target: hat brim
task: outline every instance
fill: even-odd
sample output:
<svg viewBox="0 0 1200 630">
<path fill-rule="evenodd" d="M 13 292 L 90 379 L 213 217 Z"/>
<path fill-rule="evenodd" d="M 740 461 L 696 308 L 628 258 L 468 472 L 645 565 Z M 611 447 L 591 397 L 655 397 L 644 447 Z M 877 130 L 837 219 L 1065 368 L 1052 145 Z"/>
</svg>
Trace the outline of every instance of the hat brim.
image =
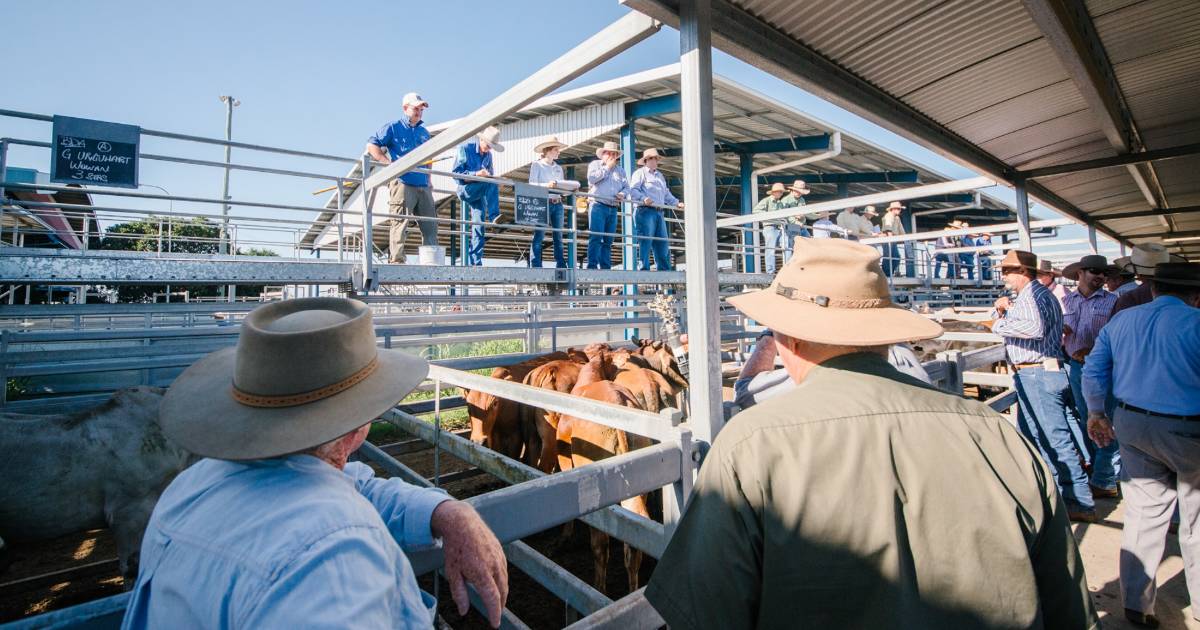
<svg viewBox="0 0 1200 630">
<path fill-rule="evenodd" d="M 652 155 L 650 156 L 644 156 L 636 161 L 639 166 L 644 165 L 645 160 L 653 158 L 653 159 L 657 159 L 661 161 L 662 157 L 661 155 Z"/>
<path fill-rule="evenodd" d="M 598 159 L 602 159 L 604 153 L 610 151 L 615 152 L 619 156 L 623 154 L 623 151 L 616 149 L 607 149 L 602 147 L 596 150 L 595 154 Z"/>
<path fill-rule="evenodd" d="M 566 148 L 569 145 L 559 142 L 547 142 L 538 145 L 534 147 L 534 152 L 540 154 L 552 148 L 556 147 L 560 149 Z"/>
<path fill-rule="evenodd" d="M 1064 278 L 1075 281 L 1079 280 L 1078 279 L 1079 272 L 1082 268 L 1082 262 L 1076 262 L 1070 264 L 1064 268 L 1061 274 Z"/>
<path fill-rule="evenodd" d="M 311 403 L 291 407 L 271 408 L 253 407 L 236 402 L 231 393 L 237 348 L 227 348 L 205 356 L 184 371 L 169 388 L 160 406 L 160 422 L 166 435 L 188 451 L 200 456 L 231 460 L 244 460 L 270 458 L 315 447 L 371 422 L 394 406 L 424 380 L 428 372 L 428 364 L 419 358 L 394 350 L 378 350 L 378 367 L 366 379 L 345 391 Z"/>
<path fill-rule="evenodd" d="M 769 288 L 727 298 L 728 302 L 740 311 L 770 329 L 792 337 L 816 343 L 851 346 L 875 346 L 938 338 L 945 331 L 938 323 L 900 307 L 867 308 L 851 309 L 824 307 L 811 303 L 787 299 Z"/>
<path fill-rule="evenodd" d="M 811 189 L 806 187 L 804 188 L 800 188 L 793 186 L 789 186 L 787 190 L 798 192 L 805 194 L 811 192 Z"/>
</svg>

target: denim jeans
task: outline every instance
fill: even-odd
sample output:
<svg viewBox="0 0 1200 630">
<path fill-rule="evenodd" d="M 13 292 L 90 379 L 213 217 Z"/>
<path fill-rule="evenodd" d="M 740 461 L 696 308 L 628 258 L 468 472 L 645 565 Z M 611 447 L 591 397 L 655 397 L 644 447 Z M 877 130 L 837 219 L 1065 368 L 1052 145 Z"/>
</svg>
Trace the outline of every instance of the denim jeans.
<svg viewBox="0 0 1200 630">
<path fill-rule="evenodd" d="M 886 276 L 891 277 L 900 267 L 898 243 L 887 243 L 883 245 L 883 252 L 881 262 L 882 270 Z"/>
<path fill-rule="evenodd" d="M 953 262 L 949 255 L 945 253 L 939 253 L 934 256 L 935 263 L 933 277 L 936 278 L 942 277 L 941 272 L 942 264 L 947 262 L 947 273 L 946 278 L 958 278 L 957 263 Z"/>
<path fill-rule="evenodd" d="M 530 267 L 542 267 L 542 252 L 545 230 L 535 230 L 532 240 L 529 262 Z M 563 233 L 555 230 L 552 234 L 555 261 L 557 268 L 567 268 L 567 263 L 563 248 Z M 564 208 L 562 203 L 552 203 L 549 207 L 549 220 L 551 228 L 562 228 L 564 221 Z"/>
<path fill-rule="evenodd" d="M 1067 365 L 1067 372 L 1078 416 L 1084 428 L 1084 442 L 1092 462 L 1091 482 L 1094 487 L 1109 489 L 1116 489 L 1121 467 L 1118 441 L 1114 439 L 1110 445 L 1100 449 L 1091 439 L 1086 437 L 1086 423 L 1089 411 L 1082 389 L 1082 376 L 1084 364 L 1071 359 Z M 1106 397 L 1105 412 L 1111 421 L 1116 407 L 1116 401 L 1110 390 Z"/>
<path fill-rule="evenodd" d="M 785 230 L 782 226 L 769 224 L 763 227 L 762 233 L 764 252 L 764 273 L 774 273 L 776 270 L 776 250 L 783 247 L 785 254 L 785 260 L 787 257 L 787 249 L 785 243 Z"/>
<path fill-rule="evenodd" d="M 671 262 L 668 243 L 666 239 L 668 234 L 665 218 L 661 209 L 645 206 L 639 206 L 636 210 L 634 216 L 634 234 L 638 252 L 639 264 L 639 270 L 650 271 L 652 250 L 657 270 L 672 270 L 673 266 Z"/>
<path fill-rule="evenodd" d="M 483 262 L 483 255 L 485 240 L 485 227 L 480 223 L 493 221 L 499 216 L 498 193 L 498 188 L 494 186 L 479 199 L 469 201 L 460 195 L 460 199 L 468 211 L 469 220 L 476 223 L 471 226 L 470 244 L 468 251 L 468 266 L 481 266 Z"/>
<path fill-rule="evenodd" d="M 968 281 L 969 280 L 974 280 L 974 254 L 966 253 L 958 254 L 958 259 L 961 265 L 965 268 Z"/>
<path fill-rule="evenodd" d="M 588 237 L 587 254 L 587 269 L 612 269 L 612 248 L 617 225 L 618 211 L 617 207 L 601 203 L 595 201 L 590 208 L 588 230 L 593 233 Z M 594 234 L 599 231 L 606 234 Z"/>
<path fill-rule="evenodd" d="M 1068 506 L 1075 509 L 1094 510 L 1094 502 L 1083 466 L 1072 435 L 1068 406 L 1072 404 L 1069 381 L 1065 370 L 1048 371 L 1041 367 L 1030 367 L 1019 370 L 1013 378 L 1018 397 L 1018 428 L 1038 449 L 1053 475 L 1061 495 Z"/>
<path fill-rule="evenodd" d="M 905 260 L 905 275 L 908 277 L 916 277 L 916 265 L 915 248 L 912 242 L 905 242 L 903 247 Z"/>
</svg>

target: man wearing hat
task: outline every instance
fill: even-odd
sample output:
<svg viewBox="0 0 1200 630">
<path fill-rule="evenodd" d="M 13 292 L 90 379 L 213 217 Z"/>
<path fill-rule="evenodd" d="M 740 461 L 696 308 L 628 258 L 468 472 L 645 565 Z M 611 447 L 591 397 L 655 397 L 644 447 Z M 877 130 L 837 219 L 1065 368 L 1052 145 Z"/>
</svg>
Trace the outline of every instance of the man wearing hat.
<svg viewBox="0 0 1200 630">
<path fill-rule="evenodd" d="M 622 152 L 616 142 L 609 141 L 596 151 L 597 159 L 590 163 L 588 169 L 588 178 L 589 190 L 592 196 L 588 227 L 590 232 L 587 251 L 587 268 L 592 269 L 612 269 L 612 247 L 615 234 L 618 228 L 619 205 L 628 195 L 628 184 L 625 172 L 620 167 L 618 160 Z"/>
<path fill-rule="evenodd" d="M 429 140 L 430 136 L 422 121 L 423 113 L 429 104 L 417 93 L 411 92 L 404 95 L 402 105 L 405 117 L 384 126 L 367 142 L 366 151 L 374 161 L 384 164 L 389 164 Z M 429 174 L 413 170 L 389 182 L 389 214 L 412 215 L 426 217 L 437 217 Z M 404 246 L 405 237 L 410 218 L 393 218 L 389 234 L 389 263 L 405 263 Z M 437 246 L 437 223 L 429 220 L 417 220 L 424 246 Z"/>
<path fill-rule="evenodd" d="M 774 273 L 776 269 L 776 251 L 780 249 L 784 250 L 784 260 L 788 259 L 791 248 L 787 240 L 785 219 L 772 219 L 762 222 L 762 230 L 765 264 L 764 269 L 765 273 Z M 785 197 L 786 190 L 784 184 L 777 182 L 771 185 L 768 196 L 760 200 L 752 209 L 752 214 L 758 214 L 783 210 L 794 206 Z"/>
<path fill-rule="evenodd" d="M 1135 274 L 1129 266 L 1131 263 L 1131 256 L 1123 256 L 1114 260 L 1107 270 L 1105 288 L 1110 292 L 1119 297 L 1130 291 L 1135 290 L 1138 286 L 1135 278 Z"/>
<path fill-rule="evenodd" d="M 813 238 L 829 238 L 833 237 L 840 238 L 845 238 L 847 234 L 844 229 L 838 226 L 830 219 L 831 213 L 827 211 L 820 212 L 815 215 L 816 219 L 812 225 Z"/>
<path fill-rule="evenodd" d="M 1152 282 L 1157 264 L 1171 262 L 1172 259 L 1165 246 L 1158 243 L 1142 243 L 1134 246 L 1131 253 L 1130 260 L 1125 269 L 1134 272 L 1136 279 L 1141 282 L 1140 287 L 1128 291 L 1119 297 L 1113 311 L 1113 315 L 1129 308 L 1140 305 L 1149 303 L 1153 300 L 1152 289 Z"/>
<path fill-rule="evenodd" d="M 471 221 L 471 234 L 467 265 L 482 266 L 485 241 L 484 222 L 500 222 L 499 187 L 496 182 L 463 179 L 458 180 L 457 193 Z M 504 148 L 499 142 L 500 130 L 490 125 L 474 139 L 459 146 L 453 172 L 476 177 L 494 177 L 493 152 L 503 152 Z"/>
<path fill-rule="evenodd" d="M 1096 337 L 1108 321 L 1118 297 L 1102 288 L 1109 268 L 1106 258 L 1100 255 L 1087 255 L 1063 269 L 1063 277 L 1077 282 L 1077 289 L 1068 294 L 1063 302 L 1064 314 L 1064 348 L 1067 355 L 1067 373 L 1078 418 L 1082 423 L 1088 416 L 1088 406 L 1082 391 L 1082 378 L 1085 362 L 1095 343 Z M 1117 479 L 1121 467 L 1116 443 L 1100 449 L 1092 440 L 1084 440 L 1092 466 L 1090 483 L 1093 496 L 1114 497 L 1118 496 Z M 1110 413 L 1112 404 L 1106 404 L 1106 408 Z"/>
<path fill-rule="evenodd" d="M 849 238 L 855 240 L 868 237 L 872 234 L 870 221 L 862 216 L 856 213 L 854 208 L 846 208 L 837 215 L 836 224 L 843 229 Z M 875 212 L 872 206 L 870 211 Z"/>
<path fill-rule="evenodd" d="M 884 236 L 901 236 L 907 234 L 902 219 L 903 205 L 897 201 L 889 204 L 884 215 L 881 220 L 881 231 Z M 899 249 L 897 243 L 887 243 L 885 247 L 885 253 L 881 263 L 885 274 L 892 276 L 900 266 Z M 911 242 L 904 242 L 906 260 L 912 261 L 911 248 Z"/>
<path fill-rule="evenodd" d="M 805 627 L 836 628 L 1093 627 L 1098 623 L 1074 538 L 1049 473 L 1032 448 L 1004 418 L 980 402 L 942 392 L 897 371 L 886 359 L 889 344 L 937 337 L 943 332 L 937 323 L 893 304 L 875 249 L 840 239 L 812 240 L 783 267 L 769 288 L 728 299 L 738 310 L 775 331 L 775 345 L 796 387 L 736 415 L 715 439 L 703 463 L 690 502 L 644 594 L 671 628 Z"/>
<path fill-rule="evenodd" d="M 568 147 L 554 136 L 535 146 L 534 150 L 540 157 L 530 164 L 529 183 L 553 188 L 577 186 L 577 182 L 564 182 L 563 169 L 556 161 L 561 150 Z M 555 261 L 557 269 L 569 267 L 563 248 L 563 233 L 560 231 L 564 224 L 564 211 L 561 195 L 551 194 L 549 200 L 549 217 L 550 227 L 555 229 L 552 234 Z M 542 249 L 545 230 L 535 230 L 533 235 L 529 260 L 529 267 L 542 267 Z"/>
<path fill-rule="evenodd" d="M 1046 259 L 1039 259 L 1036 279 L 1041 285 L 1050 290 L 1060 303 L 1060 307 L 1064 307 L 1064 302 L 1067 295 L 1067 289 L 1055 280 L 1062 275 L 1060 271 L 1054 269 L 1052 262 Z"/>
<path fill-rule="evenodd" d="M 809 237 L 810 234 L 806 226 L 806 218 L 802 214 L 789 217 L 785 226 L 786 254 L 789 258 L 794 248 L 795 238 L 800 237 Z M 792 208 L 807 205 L 804 196 L 811 192 L 807 183 L 802 179 L 797 179 L 788 187 L 791 194 L 785 197 Z"/>
<path fill-rule="evenodd" d="M 1032 252 L 1011 249 L 1000 264 L 1004 285 L 1018 296 L 1013 300 L 1006 296 L 996 300 L 992 316 L 992 331 L 1004 338 L 1005 349 L 1018 397 L 1018 425 L 1024 435 L 1036 445 L 1054 476 L 1072 519 L 1091 522 L 1095 520 L 1094 502 L 1072 430 L 1071 392 L 1062 357 L 1063 322 L 1060 304 L 1044 286 L 1035 280 L 1038 259 Z"/>
<path fill-rule="evenodd" d="M 159 410 L 165 435 L 202 458 L 172 481 L 157 503 L 143 538 L 139 575 L 126 611 L 123 628 L 167 628 L 432 627 L 432 597 L 422 594 L 404 551 L 441 546 L 445 553 L 445 571 L 460 613 L 467 612 L 466 580 L 477 590 L 493 626 L 498 626 L 508 587 L 505 558 L 497 540 L 473 509 L 439 490 L 414 487 L 396 478 L 376 479 L 370 467 L 347 459 L 363 443 L 371 424 L 425 379 L 429 367 L 422 359 L 394 350 L 378 349 L 370 309 L 361 302 L 338 298 L 302 298 L 262 305 L 245 317 L 236 346 L 206 355 L 182 373 L 167 391 Z"/>
<path fill-rule="evenodd" d="M 974 280 L 975 276 L 975 252 L 971 251 L 964 251 L 957 254 L 958 261 L 960 265 L 965 271 L 968 280 Z M 975 245 L 975 240 L 969 235 L 965 235 L 958 238 L 957 246 L 964 247 L 971 247 Z M 967 229 L 971 226 L 965 221 L 959 221 L 960 229 Z"/>
<path fill-rule="evenodd" d="M 947 269 L 946 279 L 952 278 L 959 279 L 959 271 L 957 267 L 957 256 L 953 256 L 949 253 L 942 251 L 943 250 L 953 248 L 957 246 L 956 237 L 948 235 L 942 235 L 936 239 L 935 244 L 936 252 L 934 256 L 935 263 L 933 277 L 935 279 L 941 276 L 942 265 L 946 263 Z M 946 231 L 961 229 L 962 225 L 959 221 L 955 220 L 949 223 L 944 229 Z"/>
<path fill-rule="evenodd" d="M 1120 561 L 1120 582 L 1126 617 L 1140 626 L 1155 627 L 1156 574 L 1164 552 L 1170 521 L 1177 506 L 1180 517 L 1179 538 L 1193 618 L 1200 622 L 1200 456 L 1200 327 L 1200 263 L 1161 263 L 1151 271 L 1152 302 L 1116 313 L 1101 331 L 1084 369 L 1083 391 L 1089 408 L 1088 432 L 1098 445 L 1105 446 L 1119 438 L 1123 472 L 1122 489 L 1125 511 Z M 1118 401 L 1111 416 L 1105 409 L 1105 397 L 1110 390 Z"/>
<path fill-rule="evenodd" d="M 642 156 L 637 162 L 639 166 L 629 181 L 629 193 L 634 202 L 639 204 L 634 213 L 634 235 L 639 257 L 639 270 L 650 271 L 652 250 L 657 270 L 673 270 L 668 240 L 669 234 L 662 207 L 673 206 L 681 209 L 685 206 L 671 192 L 664 176 L 658 168 L 661 157 L 655 148 L 645 149 Z"/>
</svg>

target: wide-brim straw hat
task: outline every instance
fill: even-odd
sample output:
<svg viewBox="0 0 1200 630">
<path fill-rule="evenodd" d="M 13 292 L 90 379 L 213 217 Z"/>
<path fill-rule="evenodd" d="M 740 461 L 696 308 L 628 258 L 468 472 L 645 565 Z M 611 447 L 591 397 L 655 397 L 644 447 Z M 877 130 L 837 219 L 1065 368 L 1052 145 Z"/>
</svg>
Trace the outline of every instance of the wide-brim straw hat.
<svg viewBox="0 0 1200 630">
<path fill-rule="evenodd" d="M 864 208 L 864 216 L 879 216 L 879 215 L 874 205 L 869 205 Z"/>
<path fill-rule="evenodd" d="M 1044 273 L 1056 276 L 1061 276 L 1062 274 L 1060 271 L 1054 268 L 1050 260 L 1042 259 L 1038 261 L 1036 271 L 1039 273 Z"/>
<path fill-rule="evenodd" d="M 793 191 L 798 192 L 802 194 L 807 194 L 811 192 L 806 181 L 798 179 L 793 182 L 789 189 Z"/>
<path fill-rule="evenodd" d="M 1180 262 L 1170 262 L 1157 265 L 1154 272 L 1155 282 L 1159 282 L 1174 285 L 1200 287 L 1200 263 Z"/>
<path fill-rule="evenodd" d="M 237 460 L 269 458 L 314 448 L 373 421 L 396 404 L 427 377 L 428 364 L 420 358 L 393 350 L 378 349 L 370 309 L 362 302 L 340 298 L 300 298 L 269 304 L 253 310 L 244 320 L 236 346 L 206 355 L 183 372 L 169 388 L 159 409 L 164 433 L 184 448 L 200 456 Z"/>
<path fill-rule="evenodd" d="M 904 208 L 903 204 L 898 201 L 893 201 L 888 205 L 887 210 L 898 209 L 903 210 Z"/>
<path fill-rule="evenodd" d="M 655 148 L 651 148 L 644 151 L 642 157 L 637 160 L 637 163 L 639 166 L 644 165 L 645 160 L 652 158 L 662 159 L 662 157 Z"/>
<path fill-rule="evenodd" d="M 499 141 L 501 133 L 497 127 L 493 126 L 489 126 L 479 133 L 478 137 L 479 139 L 487 142 L 490 146 L 492 151 L 499 153 L 505 150 L 503 146 Z"/>
<path fill-rule="evenodd" d="M 773 193 L 778 192 L 782 193 L 786 192 L 787 188 L 781 183 L 777 182 L 772 184 L 769 190 L 769 193 Z"/>
<path fill-rule="evenodd" d="M 595 153 L 597 158 L 602 158 L 602 154 L 609 151 L 614 152 L 619 156 L 623 153 L 618 143 L 609 141 L 601 147 L 597 149 Z"/>
<path fill-rule="evenodd" d="M 874 248 L 843 239 L 807 239 L 782 268 L 768 288 L 728 298 L 729 303 L 748 316 L 772 330 L 803 340 L 831 345 L 874 346 L 936 338 L 944 332 L 938 323 L 894 304 L 891 299 L 887 281 L 879 263 L 880 253 Z"/>
<path fill-rule="evenodd" d="M 556 147 L 560 149 L 567 148 L 568 145 L 558 140 L 557 137 L 552 136 L 548 139 L 538 144 L 534 148 L 534 153 L 541 154 L 550 149 Z"/>
<path fill-rule="evenodd" d="M 1130 256 L 1130 260 L 1125 269 L 1142 276 L 1153 277 L 1155 273 L 1155 267 L 1159 264 L 1171 262 L 1171 257 L 1164 245 L 1157 243 L 1143 243 L 1134 246 Z"/>
<path fill-rule="evenodd" d="M 1024 268 L 1032 270 L 1036 272 L 1040 270 L 1037 256 L 1031 252 L 1022 250 L 1013 249 L 1008 251 L 999 266 L 1002 270 L 1005 268 Z"/>
<path fill-rule="evenodd" d="M 1070 280 L 1078 280 L 1079 272 L 1083 269 L 1087 268 L 1102 269 L 1107 269 L 1109 265 L 1106 257 L 1102 255 L 1094 255 L 1085 255 L 1081 260 L 1071 264 L 1063 269 L 1062 276 Z"/>
<path fill-rule="evenodd" d="M 968 227 L 960 221 L 956 220 L 951 220 L 947 225 L 947 227 L 958 229 L 963 229 Z"/>
</svg>

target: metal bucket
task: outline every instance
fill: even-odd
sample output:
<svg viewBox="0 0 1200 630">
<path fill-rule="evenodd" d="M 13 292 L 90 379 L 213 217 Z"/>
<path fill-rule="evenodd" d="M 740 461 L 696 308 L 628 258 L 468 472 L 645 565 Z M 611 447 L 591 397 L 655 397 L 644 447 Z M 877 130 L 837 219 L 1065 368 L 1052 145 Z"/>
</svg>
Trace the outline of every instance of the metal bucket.
<svg viewBox="0 0 1200 630">
<path fill-rule="evenodd" d="M 418 252 L 418 264 L 423 265 L 436 265 L 440 266 L 445 264 L 445 248 L 440 246 L 420 246 Z"/>
</svg>

